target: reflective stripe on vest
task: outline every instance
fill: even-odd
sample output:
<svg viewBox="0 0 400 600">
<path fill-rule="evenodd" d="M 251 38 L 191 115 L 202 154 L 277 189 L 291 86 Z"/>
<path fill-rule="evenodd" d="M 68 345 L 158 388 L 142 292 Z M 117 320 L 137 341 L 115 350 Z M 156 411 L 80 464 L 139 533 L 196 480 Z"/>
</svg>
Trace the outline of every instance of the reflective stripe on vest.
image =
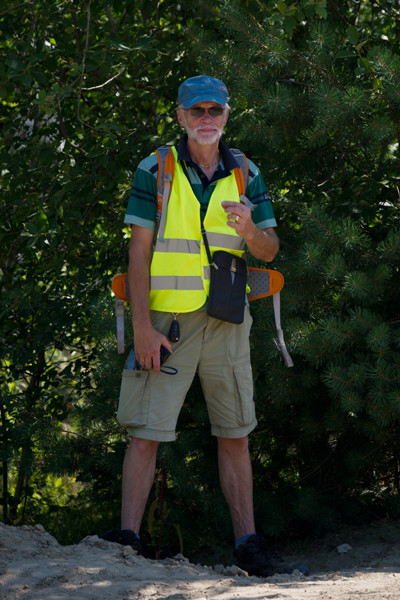
<svg viewBox="0 0 400 600">
<path fill-rule="evenodd" d="M 207 238 L 210 246 L 219 247 L 228 250 L 239 250 L 243 252 L 245 248 L 245 243 L 244 239 L 237 235 L 234 236 L 230 235 L 212 232 L 207 231 Z"/>
<path fill-rule="evenodd" d="M 151 276 L 151 283 L 154 288 L 158 290 L 203 290 L 203 282 L 201 277 L 193 276 L 170 276 L 167 275 L 163 276 Z"/>
<path fill-rule="evenodd" d="M 196 240 L 167 239 L 164 239 L 162 242 L 157 240 L 155 248 L 157 252 L 170 252 L 183 253 L 200 254 L 200 242 Z"/>
<path fill-rule="evenodd" d="M 157 238 L 152 259 L 150 277 L 150 309 L 168 312 L 190 312 L 203 306 L 207 299 L 209 288 L 209 265 L 201 234 L 200 205 L 177 159 L 177 153 L 174 147 L 175 169 L 172 189 L 168 205 L 163 240 Z M 236 234 L 235 230 L 227 225 L 227 215 L 221 205 L 224 200 L 240 202 L 236 179 L 232 171 L 231 175 L 218 181 L 211 197 L 204 221 L 204 225 L 212 254 L 217 250 L 226 250 L 237 256 L 242 256 L 245 246 L 244 240 Z"/>
</svg>

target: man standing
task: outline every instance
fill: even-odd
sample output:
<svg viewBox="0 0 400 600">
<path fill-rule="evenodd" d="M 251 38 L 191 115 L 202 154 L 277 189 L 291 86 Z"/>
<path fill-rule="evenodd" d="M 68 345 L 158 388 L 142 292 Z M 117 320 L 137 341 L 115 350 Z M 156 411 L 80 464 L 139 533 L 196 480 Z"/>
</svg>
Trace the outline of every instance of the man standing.
<svg viewBox="0 0 400 600">
<path fill-rule="evenodd" d="M 123 466 L 122 515 L 121 529 L 105 534 L 104 538 L 130 545 L 144 555 L 145 550 L 138 533 L 154 477 L 158 443 L 174 440 L 176 422 L 186 394 L 197 370 L 201 382 L 211 424 L 211 431 L 218 439 L 218 460 L 221 486 L 230 510 L 234 531 L 236 564 L 252 574 L 263 576 L 294 570 L 266 548 L 265 541 L 255 530 L 252 490 L 252 471 L 247 437 L 256 425 L 249 343 L 249 336 L 252 319 L 247 305 L 243 324 L 233 324 L 210 317 L 207 312 L 209 273 L 201 232 L 202 226 L 213 240 L 212 249 L 242 252 L 246 244 L 253 256 L 266 261 L 273 261 L 280 245 L 273 229 L 276 225 L 270 200 L 259 170 L 249 161 L 249 178 L 246 195 L 255 207 L 253 211 L 241 202 L 233 170 L 238 166 L 236 159 L 220 138 L 229 116 L 228 91 L 223 82 L 204 75 L 187 79 L 179 86 L 177 119 L 186 132 L 177 148 L 173 148 L 175 170 L 162 241 L 158 238 L 153 249 L 157 204 L 157 159 L 154 153 L 141 162 L 137 169 L 125 220 L 131 227 L 128 276 L 134 335 L 135 359 L 142 369 L 124 369 L 117 419 L 127 430 L 130 440 Z M 160 371 L 160 349 L 163 345 L 171 354 L 167 364 L 179 370 L 173 378 Z M 172 343 L 168 337 L 171 323 L 178 318 L 180 331 L 179 341 Z"/>
</svg>

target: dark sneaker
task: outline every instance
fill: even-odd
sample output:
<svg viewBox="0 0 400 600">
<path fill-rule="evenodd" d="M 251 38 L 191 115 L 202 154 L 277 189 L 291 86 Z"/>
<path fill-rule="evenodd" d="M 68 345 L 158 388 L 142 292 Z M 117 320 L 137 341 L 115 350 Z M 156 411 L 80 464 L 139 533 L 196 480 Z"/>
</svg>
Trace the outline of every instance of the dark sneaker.
<svg viewBox="0 0 400 600">
<path fill-rule="evenodd" d="M 259 534 L 255 534 L 249 538 L 246 542 L 234 550 L 235 565 L 248 572 L 249 575 L 253 575 L 261 577 L 268 577 L 277 574 L 291 574 L 294 570 L 298 570 L 305 575 L 309 575 L 309 569 L 303 563 L 298 563 L 290 565 L 286 563 L 276 554 L 268 548 L 266 540 Z"/>
<path fill-rule="evenodd" d="M 142 540 L 138 538 L 137 534 L 131 530 L 126 529 L 126 530 L 114 529 L 98 537 L 107 541 L 118 543 L 122 545 L 128 545 L 132 547 L 139 554 L 147 558 L 149 557 L 149 552 L 146 546 Z"/>
</svg>

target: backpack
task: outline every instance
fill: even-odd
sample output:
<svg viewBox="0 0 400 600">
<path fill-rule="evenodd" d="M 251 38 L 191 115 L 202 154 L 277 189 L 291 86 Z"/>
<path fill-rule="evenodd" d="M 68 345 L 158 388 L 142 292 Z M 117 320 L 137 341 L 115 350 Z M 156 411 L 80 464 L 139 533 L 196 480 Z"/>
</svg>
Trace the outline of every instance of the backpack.
<svg viewBox="0 0 400 600">
<path fill-rule="evenodd" d="M 274 343 L 283 356 L 284 361 L 287 367 L 292 367 L 293 363 L 285 344 L 280 319 L 280 292 L 284 285 L 284 277 L 279 271 L 253 267 L 248 267 L 248 280 L 250 291 L 246 298 L 250 301 L 266 297 L 272 295 L 276 328 L 278 337 L 274 339 Z M 175 164 L 173 153 L 170 146 L 162 146 L 156 150 L 158 164 L 157 187 L 157 214 L 155 232 L 156 237 L 163 241 L 168 203 L 173 183 Z M 125 302 L 130 302 L 130 299 L 127 274 L 115 275 L 112 281 L 112 290 L 116 298 L 115 309 L 117 324 L 117 345 L 119 354 L 125 352 L 124 332 Z M 245 195 L 249 173 L 247 159 L 241 151 L 236 149 L 230 149 L 239 165 L 234 171 L 241 202 L 245 204 L 252 210 L 256 207 Z"/>
</svg>

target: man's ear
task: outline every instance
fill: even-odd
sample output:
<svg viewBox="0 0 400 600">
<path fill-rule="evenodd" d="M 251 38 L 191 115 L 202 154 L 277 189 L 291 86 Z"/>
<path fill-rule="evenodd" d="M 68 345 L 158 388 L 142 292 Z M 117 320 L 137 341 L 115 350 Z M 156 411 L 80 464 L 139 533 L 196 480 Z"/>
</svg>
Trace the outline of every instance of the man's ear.
<svg viewBox="0 0 400 600">
<path fill-rule="evenodd" d="M 180 125 L 185 128 L 185 122 L 183 112 L 182 110 L 178 108 L 176 112 L 177 112 L 177 118 Z"/>
<path fill-rule="evenodd" d="M 230 108 L 226 108 L 224 115 L 224 121 L 223 126 L 225 126 L 227 122 L 229 115 Z"/>
</svg>

